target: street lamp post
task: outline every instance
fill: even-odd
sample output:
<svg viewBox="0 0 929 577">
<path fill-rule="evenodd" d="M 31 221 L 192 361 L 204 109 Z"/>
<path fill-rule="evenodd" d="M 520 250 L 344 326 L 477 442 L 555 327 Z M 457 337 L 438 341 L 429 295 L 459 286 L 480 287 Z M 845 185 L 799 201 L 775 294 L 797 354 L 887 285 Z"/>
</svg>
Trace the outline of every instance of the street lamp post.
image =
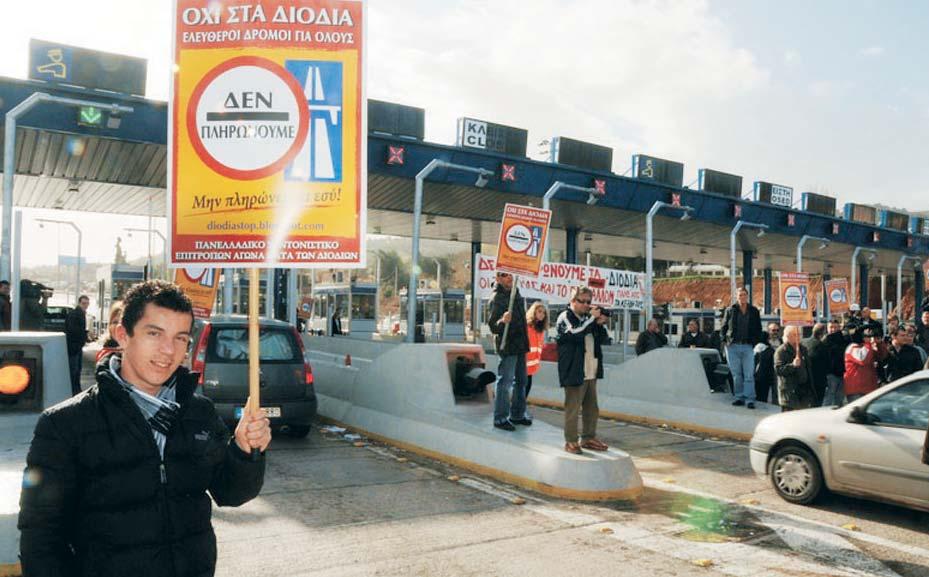
<svg viewBox="0 0 929 577">
<path fill-rule="evenodd" d="M 922 262 L 919 257 L 903 254 L 898 261 L 897 270 L 896 297 L 896 305 L 898 309 L 898 317 L 901 322 L 903 321 L 902 296 L 902 271 L 904 263 L 908 260 L 912 260 L 915 264 L 916 271 L 920 271 Z M 916 303 L 917 309 L 920 303 Z"/>
<path fill-rule="evenodd" d="M 656 201 L 647 214 L 646 219 L 646 229 L 645 252 L 646 261 L 645 284 L 645 295 L 644 310 L 646 321 L 651 320 L 653 313 L 653 221 L 656 214 L 664 208 L 668 208 L 680 210 L 684 212 L 681 219 L 686 220 L 690 218 L 690 214 L 694 209 L 690 206 L 678 206 L 662 201 Z"/>
<path fill-rule="evenodd" d="M 436 265 L 437 269 L 436 278 L 437 276 L 437 287 L 439 291 L 439 310 L 438 319 L 440 330 L 439 328 L 438 336 L 441 341 L 444 337 L 444 298 L 441 275 L 442 269 L 441 261 L 437 259 L 433 259 L 433 261 Z"/>
<path fill-rule="evenodd" d="M 79 99 L 56 96 L 41 92 L 36 92 L 31 95 L 7 112 L 5 116 L 5 132 L 3 162 L 2 237 L 0 241 L 0 279 L 7 280 L 11 279 L 11 241 L 13 197 L 15 162 L 16 129 L 19 117 L 27 112 L 34 106 L 42 102 L 50 102 L 75 107 L 90 106 L 111 111 L 111 113 L 132 113 L 134 108 L 126 106 Z"/>
<path fill-rule="evenodd" d="M 817 240 L 821 242 L 820 248 L 821 250 L 826 248 L 830 242 L 830 239 L 808 235 L 803 235 L 798 243 L 797 249 L 796 264 L 797 272 L 802 272 L 803 246 L 809 240 Z"/>
<path fill-rule="evenodd" d="M 65 224 L 73 228 L 77 234 L 77 252 L 76 275 L 76 298 L 80 295 L 81 291 L 80 284 L 80 275 L 82 246 L 82 233 L 79 227 L 74 222 L 70 221 L 53 219 L 37 218 L 36 221 L 40 223 L 46 223 Z"/>
<path fill-rule="evenodd" d="M 851 259 L 850 284 L 850 289 L 852 297 L 849 303 L 854 303 L 858 300 L 859 292 L 857 286 L 857 271 L 858 257 L 861 252 L 869 252 L 868 261 L 873 260 L 876 256 L 878 252 L 874 249 L 858 246 L 857 246 L 853 252 Z"/>
<path fill-rule="evenodd" d="M 736 269 L 737 234 L 743 228 L 754 228 L 759 230 L 758 236 L 762 236 L 769 227 L 764 224 L 739 220 L 730 233 L 730 275 L 731 303 L 735 303 L 737 290 Z"/>
<path fill-rule="evenodd" d="M 415 342 L 416 310 L 416 300 L 418 284 L 418 272 L 420 232 L 424 184 L 425 179 L 437 168 L 453 169 L 478 175 L 475 186 L 482 189 L 494 173 L 487 169 L 451 163 L 434 157 L 415 177 L 412 249 L 411 254 L 411 269 L 409 278 L 407 312 L 408 316 L 406 342 Z"/>
<path fill-rule="evenodd" d="M 561 181 L 556 181 L 550 187 L 543 196 L 543 209 L 550 210 L 551 199 L 562 189 L 588 193 L 588 199 L 587 204 L 595 204 L 597 197 L 597 190 L 592 187 L 584 187 L 568 184 Z M 545 247 L 545 262 L 550 262 L 550 255 L 551 251 L 550 242 L 546 242 Z"/>
</svg>

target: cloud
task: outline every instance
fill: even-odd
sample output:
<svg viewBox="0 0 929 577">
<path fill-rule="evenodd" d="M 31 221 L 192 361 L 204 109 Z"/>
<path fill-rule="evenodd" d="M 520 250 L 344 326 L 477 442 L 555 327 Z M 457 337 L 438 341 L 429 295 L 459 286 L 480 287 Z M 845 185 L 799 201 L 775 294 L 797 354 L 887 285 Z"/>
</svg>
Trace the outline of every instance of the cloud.
<svg viewBox="0 0 929 577">
<path fill-rule="evenodd" d="M 691 129 L 702 129 L 701 108 L 731 101 L 760 90 L 768 83 L 769 73 L 759 65 L 752 53 L 735 45 L 725 24 L 710 13 L 706 2 L 642 2 L 623 0 L 608 3 L 584 0 L 568 4 L 558 0 L 536 0 L 528 11 L 525 2 L 514 0 L 483 0 L 444 5 L 441 11 L 422 1 L 419 16 L 411 19 L 409 10 L 393 10 L 389 3 L 371 3 L 370 96 L 427 106 L 427 138 L 440 142 L 453 142 L 456 117 L 467 115 L 530 129 L 530 152 L 536 142 L 554 135 L 570 136 L 614 147 L 614 169 L 623 173 L 633 151 L 678 156 L 695 148 Z"/>
<path fill-rule="evenodd" d="M 867 47 L 866 47 L 859 50 L 859 54 L 863 56 L 870 57 L 877 57 L 883 55 L 885 51 L 884 47 L 879 45 L 872 45 Z"/>
</svg>

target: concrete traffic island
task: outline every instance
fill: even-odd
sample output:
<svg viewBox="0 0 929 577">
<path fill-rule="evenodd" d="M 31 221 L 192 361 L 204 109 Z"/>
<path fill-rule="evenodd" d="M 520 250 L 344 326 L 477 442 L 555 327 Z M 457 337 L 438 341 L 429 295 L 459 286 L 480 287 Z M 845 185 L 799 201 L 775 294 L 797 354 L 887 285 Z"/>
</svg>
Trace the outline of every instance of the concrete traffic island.
<svg viewBox="0 0 929 577">
<path fill-rule="evenodd" d="M 484 354 L 480 346 L 467 344 L 396 344 L 336 337 L 304 337 L 314 374 L 320 415 L 327 420 L 408 450 L 551 496 L 580 500 L 634 499 L 642 493 L 642 480 L 629 455 L 616 449 L 604 452 L 585 451 L 583 455 L 572 455 L 563 450 L 563 430 L 541 422 L 509 432 L 493 428 L 490 388 L 469 398 L 455 397 L 453 386 L 456 365 L 463 359 L 483 364 Z"/>
<path fill-rule="evenodd" d="M 715 393 L 710 390 L 701 357 L 708 355 L 718 358 L 718 353 L 712 349 L 689 349 L 661 348 L 618 365 L 604 364 L 604 377 L 597 384 L 600 416 L 651 425 L 664 425 L 688 431 L 740 440 L 749 440 L 758 422 L 767 416 L 781 412 L 778 406 L 757 402 L 755 410 L 731 406 L 734 397 L 727 393 Z M 529 402 L 533 404 L 563 408 L 564 394 L 558 382 L 557 363 L 542 362 L 539 370 L 534 376 Z M 496 356 L 488 355 L 488 367 L 495 367 L 498 361 Z"/>
</svg>

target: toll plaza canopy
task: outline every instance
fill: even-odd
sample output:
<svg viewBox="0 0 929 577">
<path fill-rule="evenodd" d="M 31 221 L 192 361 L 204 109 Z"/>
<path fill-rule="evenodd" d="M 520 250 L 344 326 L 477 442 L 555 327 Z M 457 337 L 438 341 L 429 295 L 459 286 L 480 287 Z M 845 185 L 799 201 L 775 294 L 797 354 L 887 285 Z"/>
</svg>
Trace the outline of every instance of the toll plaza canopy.
<svg viewBox="0 0 929 577">
<path fill-rule="evenodd" d="M 929 253 L 929 236 L 703 191 L 487 151 L 372 133 L 368 138 L 368 233 L 410 236 L 415 176 L 434 159 L 494 172 L 483 187 L 476 186 L 474 174 L 442 167 L 429 174 L 424 190 L 422 238 L 495 244 L 504 203 L 510 202 L 540 206 L 545 193 L 556 181 L 582 188 L 602 187 L 595 204 L 588 204 L 589 193 L 566 188 L 560 190 L 552 201 L 553 216 L 550 246 L 574 263 L 581 252 L 623 256 L 643 256 L 647 213 L 657 201 L 676 202 L 693 208 L 688 221 L 680 222 L 681 211 L 664 210 L 654 220 L 654 258 L 670 261 L 729 264 L 731 232 L 739 220 L 768 226 L 764 237 L 756 236 L 757 229 L 742 229 L 736 247 L 755 260 L 751 268 L 795 271 L 798 240 L 805 235 L 827 239 L 829 243 L 809 243 L 803 257 L 804 271 L 841 276 L 849 274 L 855 247 L 876 250 L 873 260 L 861 259 L 861 263 L 889 274 L 896 271 L 901 256 L 924 257 Z M 39 104 L 19 119 L 16 132 L 14 206 L 137 215 L 165 216 L 167 109 L 165 102 L 25 80 L 0 78 L 0 114 L 4 115 L 35 92 L 130 106 L 133 112 L 115 115 L 102 108 L 103 119 L 81 118 L 76 108 L 49 102 Z"/>
</svg>

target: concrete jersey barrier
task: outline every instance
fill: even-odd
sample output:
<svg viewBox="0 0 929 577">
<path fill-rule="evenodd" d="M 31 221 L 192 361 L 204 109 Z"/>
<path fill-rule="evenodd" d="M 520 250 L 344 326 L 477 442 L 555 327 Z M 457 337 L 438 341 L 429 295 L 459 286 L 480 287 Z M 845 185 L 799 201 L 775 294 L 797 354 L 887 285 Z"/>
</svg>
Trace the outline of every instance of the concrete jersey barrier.
<svg viewBox="0 0 929 577">
<path fill-rule="evenodd" d="M 581 456 L 564 452 L 563 430 L 541 422 L 509 432 L 493 428 L 491 392 L 468 399 L 457 399 L 453 393 L 451 373 L 456 356 L 464 356 L 483 362 L 484 354 L 480 346 L 465 344 L 399 344 L 334 337 L 309 337 L 304 337 L 314 374 L 320 415 L 329 420 L 410 450 L 549 495 L 582 500 L 626 499 L 638 497 L 642 490 L 642 481 L 629 455 L 617 449 L 602 453 L 587 451 Z M 351 355 L 351 365 L 346 365 L 346 355 Z"/>
<path fill-rule="evenodd" d="M 654 425 L 666 425 L 695 432 L 743 440 L 749 440 L 758 422 L 765 417 L 781 412 L 777 406 L 758 402 L 755 410 L 731 406 L 733 397 L 726 393 L 714 393 L 710 389 L 700 355 L 716 352 L 711 349 L 690 349 L 660 348 L 617 365 L 604 364 L 604 379 L 598 382 L 598 397 L 601 416 Z M 534 375 L 530 403 L 546 406 L 564 407 L 564 392 L 559 384 L 557 363 L 543 361 L 538 372 Z M 494 355 L 487 355 L 488 367 L 495 368 L 500 359 Z"/>
</svg>

